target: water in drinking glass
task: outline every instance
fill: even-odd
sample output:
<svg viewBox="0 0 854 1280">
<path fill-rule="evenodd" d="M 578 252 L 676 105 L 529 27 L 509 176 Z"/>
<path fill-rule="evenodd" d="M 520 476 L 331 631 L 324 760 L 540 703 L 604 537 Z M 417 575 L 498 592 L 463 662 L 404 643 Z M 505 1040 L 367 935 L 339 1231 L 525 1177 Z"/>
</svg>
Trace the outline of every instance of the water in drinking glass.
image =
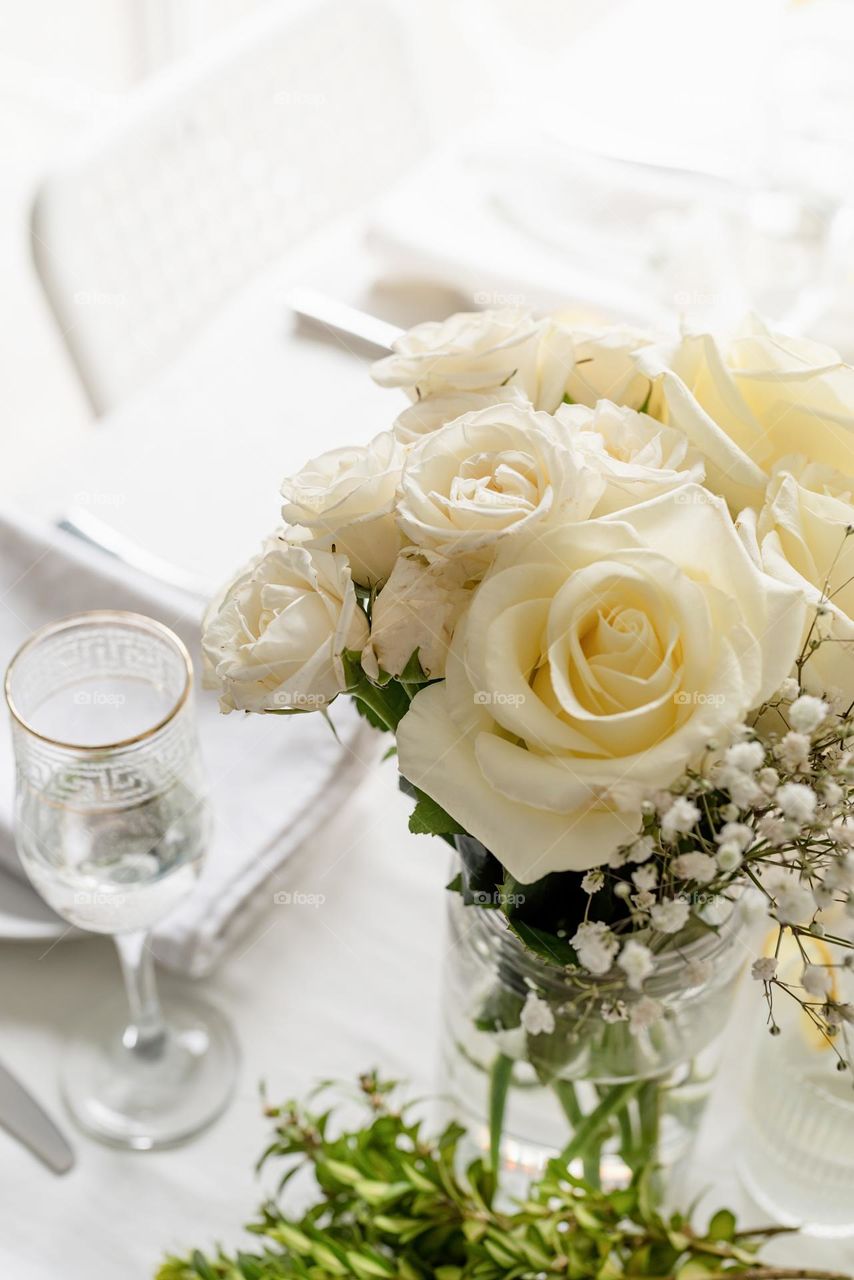
<svg viewBox="0 0 854 1280">
<path fill-rule="evenodd" d="M 21 789 L 18 812 L 18 849 L 23 863 L 37 890 L 60 915 L 81 928 L 108 934 L 148 929 L 167 914 L 192 888 L 201 866 L 208 830 L 204 800 L 183 777 L 175 777 L 166 788 L 147 755 L 135 764 L 132 753 L 122 761 L 120 787 L 127 800 L 98 805 L 98 793 L 90 794 L 88 762 L 63 761 L 39 787 Z M 162 691 L 138 679 L 80 680 L 53 692 L 41 704 L 33 720 L 38 731 L 51 739 L 93 747 L 137 737 L 168 714 L 169 702 Z"/>
</svg>

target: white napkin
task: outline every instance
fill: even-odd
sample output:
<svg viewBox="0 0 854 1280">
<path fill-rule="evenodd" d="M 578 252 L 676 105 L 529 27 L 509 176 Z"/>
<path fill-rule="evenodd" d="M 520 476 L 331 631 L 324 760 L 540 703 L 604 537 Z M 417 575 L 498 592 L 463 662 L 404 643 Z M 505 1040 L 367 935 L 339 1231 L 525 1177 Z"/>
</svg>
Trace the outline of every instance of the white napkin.
<svg viewBox="0 0 854 1280">
<path fill-rule="evenodd" d="M 376 759 L 376 746 L 348 701 L 341 698 L 332 708 L 339 741 L 321 716 L 276 717 L 220 715 L 215 695 L 202 690 L 196 681 L 198 727 L 214 810 L 214 834 L 196 890 L 155 931 L 153 946 L 157 958 L 168 967 L 195 977 L 209 972 L 251 920 L 270 901 L 272 890 L 262 888 L 286 857 L 306 844 L 362 777 L 366 766 Z M 79 611 L 102 608 L 127 609 L 155 617 L 176 631 L 190 648 L 198 675 L 200 668 L 199 625 L 204 603 L 160 584 L 63 531 L 36 529 L 16 516 L 0 515 L 0 663 L 2 670 L 27 634 L 45 623 Z M 0 730 L 0 865 L 24 875 L 16 856 L 12 831 L 13 760 L 8 727 Z"/>
</svg>

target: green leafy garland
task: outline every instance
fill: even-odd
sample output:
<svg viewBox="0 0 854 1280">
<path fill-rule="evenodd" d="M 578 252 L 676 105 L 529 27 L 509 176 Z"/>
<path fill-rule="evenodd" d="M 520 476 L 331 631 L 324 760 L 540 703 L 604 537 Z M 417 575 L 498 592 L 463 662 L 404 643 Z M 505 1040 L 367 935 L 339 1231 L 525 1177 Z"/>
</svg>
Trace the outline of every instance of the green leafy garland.
<svg viewBox="0 0 854 1280">
<path fill-rule="evenodd" d="M 412 1104 L 399 1103 L 397 1086 L 369 1073 L 360 1078 L 356 1094 L 370 1111 L 367 1124 L 331 1137 L 333 1110 L 309 1110 L 295 1102 L 266 1109 L 276 1132 L 258 1167 L 273 1158 L 288 1160 L 279 1190 L 300 1170 L 311 1169 L 320 1198 L 302 1216 L 288 1216 L 277 1202 L 268 1202 L 248 1230 L 260 1237 L 258 1251 L 167 1258 L 157 1273 L 157 1280 L 339 1280 L 342 1276 L 363 1280 L 544 1280 L 551 1276 L 596 1280 L 646 1277 L 650 1280 L 706 1280 L 714 1273 L 741 1280 L 851 1280 L 837 1273 L 764 1265 L 756 1257 L 761 1242 L 781 1228 L 739 1232 L 733 1214 L 724 1208 L 715 1213 L 704 1232 L 695 1231 L 686 1215 L 661 1216 L 649 1195 L 649 1170 L 641 1171 L 628 1189 L 604 1193 L 569 1175 L 561 1161 L 553 1160 L 526 1200 L 507 1212 L 493 1205 L 494 1179 L 488 1168 L 478 1160 L 461 1177 L 456 1153 L 463 1130 L 452 1124 L 433 1140 L 411 1116 Z"/>
</svg>

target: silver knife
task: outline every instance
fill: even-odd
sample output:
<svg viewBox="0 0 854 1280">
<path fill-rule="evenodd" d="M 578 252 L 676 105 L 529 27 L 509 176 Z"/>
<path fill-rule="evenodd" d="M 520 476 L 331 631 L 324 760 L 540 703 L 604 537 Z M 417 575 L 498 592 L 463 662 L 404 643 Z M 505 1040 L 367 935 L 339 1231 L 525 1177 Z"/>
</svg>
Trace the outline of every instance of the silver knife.
<svg viewBox="0 0 854 1280">
<path fill-rule="evenodd" d="M 404 330 L 321 292 L 312 288 L 300 287 L 292 289 L 287 300 L 292 311 L 300 317 L 340 334 L 357 339 L 386 354 L 390 353 L 394 341 L 403 334 Z"/>
<path fill-rule="evenodd" d="M 49 1116 L 24 1087 L 4 1066 L 0 1063 L 0 1126 L 29 1149 L 56 1174 L 62 1174 L 70 1170 L 74 1163 L 74 1153 L 64 1136 Z"/>
</svg>

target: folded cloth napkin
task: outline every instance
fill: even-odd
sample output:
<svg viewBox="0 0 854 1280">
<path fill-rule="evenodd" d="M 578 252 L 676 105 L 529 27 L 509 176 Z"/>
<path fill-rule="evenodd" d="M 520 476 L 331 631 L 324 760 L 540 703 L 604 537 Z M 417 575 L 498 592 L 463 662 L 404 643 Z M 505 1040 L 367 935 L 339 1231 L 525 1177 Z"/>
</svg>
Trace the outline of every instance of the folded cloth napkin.
<svg viewBox="0 0 854 1280">
<path fill-rule="evenodd" d="M 376 747 L 348 700 L 340 699 L 332 708 L 338 738 L 321 716 L 303 715 L 294 717 L 221 715 L 214 694 L 201 690 L 198 678 L 195 691 L 198 729 L 213 805 L 214 831 L 201 876 L 193 893 L 155 930 L 153 945 L 157 958 L 170 968 L 195 977 L 208 973 L 271 897 L 262 887 L 288 856 L 310 841 L 312 834 L 336 811 L 376 756 Z M 127 610 L 153 616 L 172 628 L 187 643 L 199 676 L 202 601 L 160 584 L 61 530 L 37 528 L 10 514 L 0 515 L 0 662 L 3 668 L 28 634 L 43 624 L 80 611 L 104 608 Z M 9 731 L 0 729 L 0 865 L 25 875 L 16 856 L 12 827 L 13 759 Z"/>
</svg>

